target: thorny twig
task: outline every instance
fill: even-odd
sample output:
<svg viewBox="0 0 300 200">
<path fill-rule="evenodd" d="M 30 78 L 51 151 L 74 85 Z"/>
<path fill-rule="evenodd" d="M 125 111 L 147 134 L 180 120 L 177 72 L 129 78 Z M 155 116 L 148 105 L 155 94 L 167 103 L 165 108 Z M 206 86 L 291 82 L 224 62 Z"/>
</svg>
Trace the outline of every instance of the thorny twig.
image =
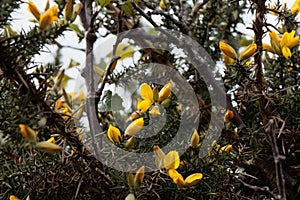
<svg viewBox="0 0 300 200">
<path fill-rule="evenodd" d="M 270 119 L 265 129 L 266 134 L 268 137 L 270 144 L 272 148 L 273 156 L 275 165 L 276 179 L 278 191 L 279 195 L 275 198 L 279 199 L 284 200 L 286 199 L 285 182 L 284 174 L 282 165 L 282 161 L 286 158 L 285 157 L 279 154 L 279 152 L 274 131 L 274 120 L 272 119 Z"/>
</svg>

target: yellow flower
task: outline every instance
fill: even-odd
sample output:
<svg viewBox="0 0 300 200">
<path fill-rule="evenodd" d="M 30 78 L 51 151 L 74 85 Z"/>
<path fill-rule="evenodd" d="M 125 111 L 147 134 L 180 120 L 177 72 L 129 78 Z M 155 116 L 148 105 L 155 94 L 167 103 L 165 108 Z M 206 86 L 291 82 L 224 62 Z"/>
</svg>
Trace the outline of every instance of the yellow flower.
<svg viewBox="0 0 300 200">
<path fill-rule="evenodd" d="M 232 145 L 227 145 L 223 146 L 220 150 L 220 153 L 226 152 L 226 153 L 230 152 L 233 148 Z"/>
<path fill-rule="evenodd" d="M 136 100 L 138 101 L 137 104 L 137 110 L 141 112 L 142 113 L 146 112 L 152 104 L 152 101 L 148 99 L 145 99 L 143 100 L 139 98 Z"/>
<path fill-rule="evenodd" d="M 62 147 L 53 143 L 46 141 L 41 141 L 43 142 L 38 142 L 36 145 L 37 148 L 42 151 L 49 153 L 53 153 L 58 152 L 62 150 Z"/>
<path fill-rule="evenodd" d="M 52 24 L 54 22 L 52 21 L 57 21 L 58 19 L 58 6 L 56 5 L 52 7 L 45 12 L 46 13 L 41 14 L 39 22 L 41 30 L 42 29 L 43 29 Z"/>
<path fill-rule="evenodd" d="M 300 0 L 296 0 L 294 4 L 293 5 L 292 9 L 291 10 L 292 14 L 293 14 L 300 11 Z"/>
<path fill-rule="evenodd" d="M 172 89 L 172 83 L 171 81 L 169 82 L 160 90 L 159 95 L 159 102 L 161 102 L 168 98 L 170 96 Z"/>
<path fill-rule="evenodd" d="M 140 187 L 144 178 L 144 166 L 141 166 L 137 171 L 135 175 L 135 178 L 134 185 L 137 189 L 138 188 Z"/>
<path fill-rule="evenodd" d="M 294 37 L 295 33 L 295 30 L 294 30 L 289 33 L 287 32 L 284 33 L 280 42 L 281 48 L 282 53 L 286 59 L 290 58 L 291 57 L 291 53 L 290 48 L 292 48 L 296 46 L 298 44 L 299 40 L 299 36 Z"/>
<path fill-rule="evenodd" d="M 182 175 L 174 169 L 170 169 L 168 172 L 168 174 L 172 179 L 175 184 L 180 187 L 185 186 L 193 186 L 199 183 L 203 177 L 203 174 L 201 173 L 195 173 L 189 176 L 184 180 Z"/>
<path fill-rule="evenodd" d="M 55 143 L 55 139 L 56 138 L 52 137 L 48 139 L 47 142 Z"/>
<path fill-rule="evenodd" d="M 230 57 L 223 53 L 223 56 L 224 62 L 226 66 L 234 64 L 234 59 L 230 58 Z"/>
<path fill-rule="evenodd" d="M 199 183 L 202 178 L 203 178 L 203 174 L 201 173 L 195 173 L 189 176 L 185 179 L 185 185 L 188 186 L 193 186 Z"/>
<path fill-rule="evenodd" d="M 220 41 L 219 43 L 219 47 L 221 51 L 229 57 L 233 59 L 237 59 L 238 57 L 238 56 L 235 50 L 231 46 L 224 42 Z"/>
<path fill-rule="evenodd" d="M 129 125 L 126 129 L 125 132 L 125 136 L 130 135 L 128 136 L 132 136 L 138 132 L 143 128 L 144 124 L 144 120 L 141 116 L 141 118 L 139 118 L 134 121 L 130 124 Z"/>
<path fill-rule="evenodd" d="M 137 109 L 141 112 L 146 112 L 151 105 L 152 105 L 153 101 L 153 91 L 151 87 L 146 83 L 143 83 L 140 88 L 140 94 L 143 99 L 139 99 L 138 97 Z"/>
<path fill-rule="evenodd" d="M 163 10 L 167 9 L 166 8 L 166 4 L 165 6 L 164 0 L 161 0 L 159 4 L 160 8 Z"/>
<path fill-rule="evenodd" d="M 20 131 L 23 136 L 24 137 L 31 142 L 36 142 L 36 132 L 26 125 L 24 124 L 19 124 Z"/>
<path fill-rule="evenodd" d="M 292 55 L 290 49 L 288 47 L 284 46 L 281 50 L 283 55 L 286 59 L 289 59 L 291 56 Z"/>
<path fill-rule="evenodd" d="M 113 126 L 110 123 L 109 129 L 108 127 L 107 135 L 109 139 L 112 143 L 120 143 L 121 134 L 119 129 L 118 128 Z"/>
<path fill-rule="evenodd" d="M 159 110 L 159 107 L 156 105 L 154 106 L 153 107 L 149 112 L 149 114 L 154 115 L 160 115 L 161 114 Z"/>
<path fill-rule="evenodd" d="M 181 187 L 185 185 L 185 180 L 184 180 L 182 175 L 176 170 L 174 169 L 170 169 L 169 171 L 168 169 L 168 174 L 173 181 L 177 186 Z"/>
<path fill-rule="evenodd" d="M 243 61 L 244 60 L 248 59 L 250 57 L 255 53 L 257 49 L 257 45 L 254 43 L 249 45 L 248 45 L 244 51 L 240 54 L 239 60 Z"/>
<path fill-rule="evenodd" d="M 40 19 L 41 12 L 40 14 L 40 12 L 34 3 L 30 0 L 28 0 L 28 6 L 27 10 L 31 13 L 32 13 L 34 17 L 38 20 Z"/>
<path fill-rule="evenodd" d="M 19 198 L 13 195 L 10 195 L 10 200 L 19 200 Z"/>
<path fill-rule="evenodd" d="M 28 0 L 28 8 L 27 10 L 31 13 L 32 13 L 35 18 L 39 21 L 40 28 L 43 29 L 52 24 L 53 22 L 58 20 L 58 6 L 56 5 L 48 9 L 49 7 L 49 2 L 47 1 L 44 13 L 41 13 L 36 6 L 31 0 Z"/>
<path fill-rule="evenodd" d="M 155 161 L 158 168 L 163 168 L 164 166 L 163 167 L 163 162 L 165 157 L 165 153 L 156 145 L 154 145 L 153 149 L 156 156 L 156 157 Z"/>
<path fill-rule="evenodd" d="M 273 52 L 272 46 L 268 44 L 264 43 L 262 43 L 262 46 L 263 50 L 271 52 Z"/>
<path fill-rule="evenodd" d="M 195 148 L 199 145 L 200 139 L 200 137 L 196 129 L 195 129 L 193 134 L 191 138 L 191 146 Z"/>
<path fill-rule="evenodd" d="M 224 117 L 224 122 L 228 122 L 233 119 L 234 116 L 234 112 L 232 110 L 228 109 L 227 109 L 225 114 Z"/>
<path fill-rule="evenodd" d="M 170 151 L 164 158 L 164 166 L 166 170 L 173 169 L 177 169 L 179 167 L 180 161 L 179 155 L 177 151 Z"/>
<path fill-rule="evenodd" d="M 290 33 L 286 32 L 284 33 L 280 42 L 281 47 L 287 46 L 288 48 L 292 48 L 296 46 L 298 44 L 299 40 L 299 36 L 295 36 L 297 37 L 293 36 L 295 35 L 295 30 L 292 30 Z"/>
</svg>

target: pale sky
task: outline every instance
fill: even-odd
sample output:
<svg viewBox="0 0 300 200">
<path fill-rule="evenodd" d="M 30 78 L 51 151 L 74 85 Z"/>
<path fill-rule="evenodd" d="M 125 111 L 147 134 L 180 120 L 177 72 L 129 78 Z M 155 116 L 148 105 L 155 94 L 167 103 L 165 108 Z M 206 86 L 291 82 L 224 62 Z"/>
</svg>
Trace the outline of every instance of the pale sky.
<svg viewBox="0 0 300 200">
<path fill-rule="evenodd" d="M 27 10 L 27 3 L 23 3 L 18 11 L 14 12 L 12 16 L 14 20 L 12 26 L 13 29 L 17 31 L 23 30 L 28 31 L 30 26 L 34 26 L 33 22 L 29 22 L 29 19 L 33 19 L 33 16 Z M 84 64 L 84 52 L 68 48 L 64 48 L 61 50 L 63 66 L 68 66 L 71 58 L 76 61 Z M 84 38 L 80 44 L 78 44 L 78 39 L 74 32 L 65 32 L 65 36 L 59 37 L 58 42 L 64 45 L 68 45 L 70 46 L 84 48 L 85 46 Z M 41 53 L 41 55 L 37 55 L 35 61 L 43 63 L 53 62 L 56 48 L 54 46 L 48 45 L 46 49 L 43 49 L 47 52 Z M 41 10 L 43 10 L 46 2 L 46 0 L 32 0 L 37 6 Z M 251 38 L 253 36 L 252 32 L 248 31 L 243 25 L 239 25 L 239 29 Z M 78 76 L 78 72 L 75 68 L 67 71 L 68 75 L 74 78 Z M 246 24 L 252 24 L 253 16 L 246 14 L 244 19 Z M 280 2 L 285 2 L 290 9 L 295 1 L 287 0 L 283 0 Z M 67 89 L 69 91 L 74 91 L 74 87 L 72 81 Z M 270 21 L 272 21 L 272 18 L 276 18 L 270 14 Z M 95 47 L 101 43 L 101 41 L 97 41 Z M 49 6 L 53 6 L 54 4 L 52 1 Z M 278 0 L 268 1 L 271 2 L 275 2 Z M 78 19 L 75 22 L 80 23 Z M 265 39 L 268 41 L 268 38 Z"/>
</svg>

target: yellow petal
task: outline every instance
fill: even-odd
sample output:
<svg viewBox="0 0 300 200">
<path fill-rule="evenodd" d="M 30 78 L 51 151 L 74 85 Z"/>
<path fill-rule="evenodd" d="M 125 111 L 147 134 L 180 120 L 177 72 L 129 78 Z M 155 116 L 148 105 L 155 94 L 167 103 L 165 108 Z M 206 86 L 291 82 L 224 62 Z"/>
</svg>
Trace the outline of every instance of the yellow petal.
<svg viewBox="0 0 300 200">
<path fill-rule="evenodd" d="M 24 137 L 31 142 L 35 142 L 36 140 L 36 132 L 26 125 L 24 124 L 19 124 L 20 131 L 23 136 Z"/>
<path fill-rule="evenodd" d="M 159 4 L 160 8 L 163 10 L 167 9 L 166 8 L 166 4 L 165 6 L 164 0 L 161 0 Z"/>
<path fill-rule="evenodd" d="M 28 6 L 27 10 L 31 13 L 32 13 L 34 17 L 38 20 L 40 19 L 41 12 L 40 14 L 40 12 L 34 3 L 30 0 L 28 0 Z"/>
<path fill-rule="evenodd" d="M 21 200 L 19 198 L 13 195 L 10 195 L 10 200 Z"/>
<path fill-rule="evenodd" d="M 48 139 L 47 142 L 55 143 L 55 139 L 56 138 L 52 137 Z"/>
<path fill-rule="evenodd" d="M 185 181 L 182 176 L 179 172 L 176 172 L 178 171 L 174 169 L 170 169 L 169 171 L 168 169 L 168 173 L 170 177 L 171 177 L 173 181 L 177 186 L 181 187 L 185 185 Z"/>
<path fill-rule="evenodd" d="M 195 173 L 189 176 L 185 179 L 185 185 L 189 186 L 193 186 L 199 183 L 203 177 L 203 174 L 201 173 Z"/>
<path fill-rule="evenodd" d="M 45 12 L 46 13 L 41 14 L 39 22 L 41 30 L 42 29 L 43 29 L 52 24 L 53 21 L 57 21 L 58 19 L 58 6 L 56 5 L 52 7 Z"/>
<path fill-rule="evenodd" d="M 288 59 L 291 57 L 291 52 L 289 48 L 285 46 L 282 48 L 282 53 L 285 58 Z"/>
<path fill-rule="evenodd" d="M 233 59 L 237 59 L 237 57 L 238 57 L 236 52 L 231 46 L 224 42 L 220 41 L 219 43 L 219 47 L 221 51 L 229 57 Z"/>
<path fill-rule="evenodd" d="M 193 147 L 197 147 L 198 146 L 200 141 L 200 137 L 197 131 L 198 130 L 194 130 L 194 132 L 191 138 L 191 146 Z"/>
<path fill-rule="evenodd" d="M 275 43 L 280 44 L 280 39 L 278 35 L 275 31 L 270 31 L 269 33 L 270 39 L 274 41 Z"/>
<path fill-rule="evenodd" d="M 227 109 L 225 114 L 224 117 L 224 122 L 228 122 L 233 119 L 234 116 L 234 112 L 232 110 L 228 109 Z"/>
<path fill-rule="evenodd" d="M 254 42 L 254 44 L 251 44 L 247 46 L 245 50 L 241 53 L 240 58 L 241 61 L 245 60 L 252 56 L 256 51 L 257 50 L 257 46 Z"/>
<path fill-rule="evenodd" d="M 159 108 L 156 104 L 149 112 L 149 114 L 154 115 L 160 115 L 161 114 L 159 110 Z"/>
<path fill-rule="evenodd" d="M 141 185 L 144 178 L 144 166 L 143 166 L 139 168 L 136 173 L 135 178 L 135 187 L 139 188 Z"/>
<path fill-rule="evenodd" d="M 137 110 L 141 112 L 142 113 L 146 112 L 151 105 L 152 103 L 149 99 L 145 99 L 143 100 L 139 98 L 138 99 L 137 106 Z"/>
<path fill-rule="evenodd" d="M 300 1 L 298 0 L 296 0 L 294 4 L 293 5 L 292 9 L 291 10 L 292 14 L 293 14 L 300 11 Z"/>
<path fill-rule="evenodd" d="M 125 136 L 130 135 L 128 136 L 132 136 L 138 132 L 143 128 L 144 124 L 144 120 L 143 118 L 139 118 L 137 119 L 130 124 L 129 125 L 126 129 L 125 132 Z"/>
<path fill-rule="evenodd" d="M 41 29 L 43 29 L 50 25 L 51 25 L 52 20 L 52 16 L 48 13 L 46 13 L 48 12 L 44 13 L 40 16 L 39 25 Z"/>
<path fill-rule="evenodd" d="M 143 99 L 147 99 L 151 101 L 153 100 L 153 93 L 152 89 L 147 83 L 143 83 L 140 88 L 140 94 Z"/>
<path fill-rule="evenodd" d="M 283 34 L 281 42 L 281 47 L 287 46 L 288 48 L 292 48 L 298 44 L 299 40 L 299 36 L 294 37 L 295 33 L 295 30 L 292 30 L 290 33 L 286 32 Z"/>
<path fill-rule="evenodd" d="M 41 141 L 43 142 L 38 142 L 36 145 L 37 149 L 38 149 L 45 152 L 52 153 L 58 152 L 62 150 L 62 147 L 53 143 L 45 141 Z"/>
<path fill-rule="evenodd" d="M 155 161 L 158 168 L 163 168 L 163 163 L 165 155 L 163 151 L 156 145 L 154 145 L 153 149 L 156 156 L 156 157 Z"/>
<path fill-rule="evenodd" d="M 220 153 L 226 152 L 226 153 L 230 152 L 233 148 L 232 145 L 227 145 L 223 146 L 220 150 Z"/>
<path fill-rule="evenodd" d="M 166 170 L 173 169 L 177 169 L 179 167 L 180 161 L 179 155 L 177 151 L 170 151 L 164 158 L 164 166 Z"/>
<path fill-rule="evenodd" d="M 171 81 L 169 82 L 160 90 L 159 95 L 159 102 L 161 102 L 168 98 L 170 96 L 172 89 L 172 83 Z"/>
<path fill-rule="evenodd" d="M 230 58 L 230 57 L 223 53 L 223 57 L 225 65 L 228 66 L 226 65 L 231 65 L 235 62 L 234 59 Z"/>
<path fill-rule="evenodd" d="M 119 129 L 110 124 L 110 125 L 108 129 L 107 133 L 109 140 L 113 143 L 120 143 L 121 134 Z"/>
<path fill-rule="evenodd" d="M 262 43 L 262 47 L 264 51 L 266 51 L 273 52 L 272 46 L 268 44 L 264 43 Z"/>
</svg>

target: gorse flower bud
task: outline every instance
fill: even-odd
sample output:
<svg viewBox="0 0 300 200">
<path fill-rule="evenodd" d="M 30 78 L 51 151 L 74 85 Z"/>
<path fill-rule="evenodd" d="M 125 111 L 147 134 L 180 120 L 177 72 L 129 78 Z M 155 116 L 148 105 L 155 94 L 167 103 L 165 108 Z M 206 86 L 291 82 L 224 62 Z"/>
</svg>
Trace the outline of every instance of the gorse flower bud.
<svg viewBox="0 0 300 200">
<path fill-rule="evenodd" d="M 64 16 L 66 21 L 70 21 L 72 18 L 73 12 L 73 8 L 74 0 L 68 0 L 65 6 L 64 11 Z"/>
<path fill-rule="evenodd" d="M 191 142 L 190 142 L 192 147 L 196 148 L 199 144 L 200 140 L 200 137 L 197 131 L 198 130 L 194 130 L 193 134 L 191 138 Z"/>
<path fill-rule="evenodd" d="M 163 162 L 165 157 L 165 153 L 156 145 L 154 145 L 153 149 L 156 157 L 155 160 L 156 164 L 158 168 L 162 168 L 164 167 Z"/>
<path fill-rule="evenodd" d="M 247 46 L 245 50 L 241 53 L 239 60 L 243 61 L 244 60 L 248 59 L 250 57 L 255 53 L 257 49 L 257 45 L 254 43 L 255 44 L 251 44 Z"/>
<path fill-rule="evenodd" d="M 36 145 L 37 149 L 38 149 L 45 152 L 49 153 L 53 153 L 58 152 L 62 150 L 62 147 L 53 143 L 46 141 L 41 141 L 43 142 L 38 142 Z"/>
<path fill-rule="evenodd" d="M 145 167 L 143 166 L 141 167 L 137 170 L 137 171 L 135 175 L 134 184 L 135 188 L 139 188 L 141 185 L 143 181 L 144 177 L 144 169 Z"/>
<path fill-rule="evenodd" d="M 237 59 L 238 57 L 238 56 L 236 52 L 231 46 L 224 42 L 220 41 L 219 43 L 219 47 L 221 51 L 229 57 L 233 59 Z"/>
<path fill-rule="evenodd" d="M 161 102 L 168 98 L 170 96 L 172 89 L 172 83 L 171 81 L 168 83 L 160 90 L 159 95 L 159 102 Z"/>
<path fill-rule="evenodd" d="M 24 137 L 31 142 L 36 142 L 36 132 L 26 125 L 22 124 L 19 124 L 20 131 L 23 136 Z"/>
<path fill-rule="evenodd" d="M 233 120 L 234 114 L 234 112 L 232 110 L 228 109 L 227 109 L 225 114 L 224 117 L 224 122 L 229 122 L 232 118 Z"/>
<path fill-rule="evenodd" d="M 143 128 L 144 124 L 144 120 L 143 118 L 139 118 L 137 119 L 130 124 L 129 125 L 126 129 L 125 132 L 125 136 L 130 135 L 128 136 L 132 136 L 138 132 Z"/>
<path fill-rule="evenodd" d="M 40 19 L 41 12 L 40 14 L 40 12 L 34 3 L 30 0 L 28 0 L 28 6 L 27 10 L 31 13 L 32 13 L 34 17 L 38 20 Z"/>
<path fill-rule="evenodd" d="M 108 127 L 107 135 L 109 139 L 112 143 L 120 143 L 121 134 L 119 129 L 118 128 L 113 126 L 110 123 L 109 129 Z"/>
</svg>

